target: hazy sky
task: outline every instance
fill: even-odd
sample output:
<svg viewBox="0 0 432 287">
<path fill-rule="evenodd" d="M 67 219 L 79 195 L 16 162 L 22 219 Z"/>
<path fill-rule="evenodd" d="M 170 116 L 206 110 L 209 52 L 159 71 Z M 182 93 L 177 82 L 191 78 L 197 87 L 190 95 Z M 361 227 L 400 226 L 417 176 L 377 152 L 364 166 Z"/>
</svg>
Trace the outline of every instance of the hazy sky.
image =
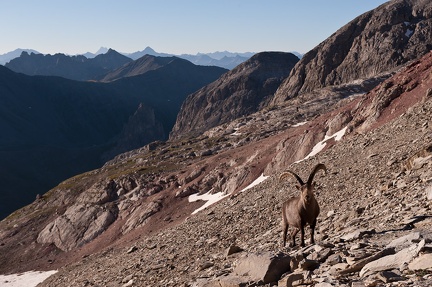
<svg viewBox="0 0 432 287">
<path fill-rule="evenodd" d="M 361 14 L 374 8 L 388 1 L 380 0 L 235 0 L 54 0 L 0 0 L 0 55 L 18 48 L 31 48 L 43 53 L 61 53 L 74 54 L 97 51 L 101 46 L 115 49 L 120 52 L 131 52 L 140 51 L 149 46 L 157 51 L 174 54 L 223 51 L 239 52 L 290 51 L 307 52 L 329 36 L 339 28 Z"/>
</svg>

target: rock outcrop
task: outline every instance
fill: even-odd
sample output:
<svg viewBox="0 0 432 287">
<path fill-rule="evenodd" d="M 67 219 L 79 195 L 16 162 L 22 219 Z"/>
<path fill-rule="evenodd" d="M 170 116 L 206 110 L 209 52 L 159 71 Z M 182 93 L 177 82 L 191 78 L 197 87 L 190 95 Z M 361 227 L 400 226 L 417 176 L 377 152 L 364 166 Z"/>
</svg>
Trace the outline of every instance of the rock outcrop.
<svg viewBox="0 0 432 287">
<path fill-rule="evenodd" d="M 296 56 L 290 53 L 274 52 L 264 52 L 255 55 L 245 62 L 223 75 L 216 81 L 204 87 L 198 91 L 188 96 L 184 103 L 178 115 L 177 120 L 170 134 L 172 139 L 197 135 L 214 127 L 232 121 L 237 118 L 251 114 L 257 111 L 265 105 L 273 95 L 283 79 L 287 77 L 292 68 L 299 60 Z"/>
<path fill-rule="evenodd" d="M 303 56 L 299 62 L 293 69 L 289 76 L 278 89 L 271 104 L 279 104 L 300 94 L 310 92 L 319 88 L 348 83 L 360 79 L 375 77 L 380 74 L 394 69 L 429 52 L 432 48 L 432 9 L 428 0 L 395 0 L 386 3 L 373 10 L 363 14 L 341 28 L 328 38 Z"/>
</svg>

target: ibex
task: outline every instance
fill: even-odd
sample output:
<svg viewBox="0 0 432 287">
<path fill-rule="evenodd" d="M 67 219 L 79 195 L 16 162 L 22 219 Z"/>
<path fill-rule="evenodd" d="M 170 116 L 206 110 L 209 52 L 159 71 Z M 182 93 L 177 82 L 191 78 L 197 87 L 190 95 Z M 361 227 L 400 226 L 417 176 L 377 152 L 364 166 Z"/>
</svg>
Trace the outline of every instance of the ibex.
<svg viewBox="0 0 432 287">
<path fill-rule="evenodd" d="M 324 164 L 318 164 L 312 171 L 306 183 L 304 183 L 300 177 L 295 173 L 289 170 L 281 174 L 279 180 L 283 180 L 286 176 L 292 176 L 296 178 L 300 185 L 295 185 L 300 191 L 300 195 L 289 199 L 283 203 L 282 212 L 283 242 L 284 247 L 286 244 L 286 238 L 289 224 L 295 229 L 291 232 L 292 246 L 296 246 L 295 239 L 298 232 L 301 231 L 301 246 L 305 247 L 304 238 L 304 227 L 309 223 L 311 230 L 311 243 L 314 244 L 314 232 L 318 216 L 320 211 L 318 203 L 314 196 L 314 188 L 313 179 L 317 171 L 322 169 L 326 174 L 327 170 Z"/>
</svg>

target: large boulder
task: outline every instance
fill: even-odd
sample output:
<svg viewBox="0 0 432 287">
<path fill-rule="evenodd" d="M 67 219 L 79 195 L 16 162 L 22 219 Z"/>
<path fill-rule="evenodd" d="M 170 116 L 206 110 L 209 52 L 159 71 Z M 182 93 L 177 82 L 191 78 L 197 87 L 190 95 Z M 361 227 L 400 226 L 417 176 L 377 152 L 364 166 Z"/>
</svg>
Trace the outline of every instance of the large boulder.
<svg viewBox="0 0 432 287">
<path fill-rule="evenodd" d="M 110 224 L 114 222 L 117 217 L 117 213 L 114 206 L 112 209 L 96 205 L 91 205 L 77 204 L 68 208 L 65 213 L 46 226 L 39 234 L 36 242 L 48 244 L 53 243 L 60 249 L 64 251 L 69 251 L 91 241 L 107 229 Z"/>
</svg>

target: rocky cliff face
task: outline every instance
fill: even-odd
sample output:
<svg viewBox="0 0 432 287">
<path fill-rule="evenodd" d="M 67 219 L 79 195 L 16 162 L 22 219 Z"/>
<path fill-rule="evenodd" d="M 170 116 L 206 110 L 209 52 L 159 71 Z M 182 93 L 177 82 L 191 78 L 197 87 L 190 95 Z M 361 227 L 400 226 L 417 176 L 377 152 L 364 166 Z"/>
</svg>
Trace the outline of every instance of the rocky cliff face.
<svg viewBox="0 0 432 287">
<path fill-rule="evenodd" d="M 290 53 L 270 52 L 264 52 L 255 55 L 251 58 L 225 74 L 216 81 L 189 96 L 183 104 L 175 125 L 171 133 L 171 138 L 175 138 L 199 134 L 211 128 L 231 121 L 237 118 L 248 115 L 259 110 L 263 106 L 267 103 L 283 79 L 288 75 L 292 68 L 299 59 L 294 55 Z"/>
<path fill-rule="evenodd" d="M 428 0 L 395 0 L 384 4 L 377 8 L 358 17 L 340 29 L 312 50 L 306 53 L 287 78 L 278 89 L 272 102 L 274 104 L 280 103 L 299 94 L 310 92 L 318 88 L 348 83 L 358 79 L 375 77 L 381 73 L 389 71 L 420 56 L 425 54 L 432 49 L 432 8 Z"/>
</svg>

